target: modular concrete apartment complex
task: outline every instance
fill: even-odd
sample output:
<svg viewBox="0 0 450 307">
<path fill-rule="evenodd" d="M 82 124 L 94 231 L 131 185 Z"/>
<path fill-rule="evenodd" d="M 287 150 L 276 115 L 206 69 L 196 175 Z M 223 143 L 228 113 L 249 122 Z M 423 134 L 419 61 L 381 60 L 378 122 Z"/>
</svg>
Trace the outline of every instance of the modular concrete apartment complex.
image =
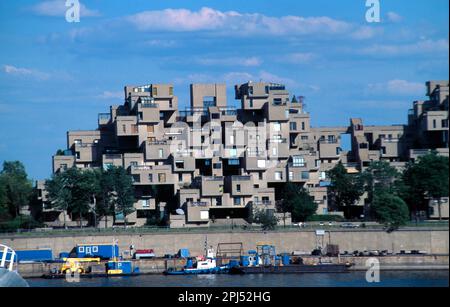
<svg viewBox="0 0 450 307">
<path fill-rule="evenodd" d="M 448 121 L 449 81 L 430 81 L 426 83 L 428 101 L 415 101 L 408 114 L 408 125 L 366 126 L 360 118 L 351 118 L 349 126 L 335 127 L 311 127 L 310 114 L 305 111 L 302 97 L 291 96 L 283 84 L 251 82 L 235 86 L 235 99 L 240 100 L 241 109 L 227 106 L 226 84 L 191 84 L 190 89 L 190 107 L 181 110 L 172 84 L 152 84 L 141 86 L 124 86 L 124 105 L 110 106 L 110 112 L 98 115 L 98 129 L 90 131 L 68 131 L 67 136 L 67 149 L 63 155 L 53 155 L 53 173 L 61 172 L 68 168 L 106 168 L 112 165 L 124 167 L 133 178 L 136 200 L 134 212 L 127 216 L 127 224 L 138 226 L 144 225 L 148 217 L 155 214 L 168 217 L 171 227 L 196 227 L 224 223 L 231 219 L 237 223 L 245 221 L 255 209 L 273 210 L 276 215 L 276 203 L 286 182 L 296 183 L 307 188 L 318 205 L 317 214 L 342 214 L 341 209 L 328 202 L 327 187 L 329 183 L 326 173 L 340 161 L 351 172 L 360 172 L 373 161 L 384 160 L 399 168 L 433 149 L 448 157 Z M 48 225 L 61 226 L 63 213 L 46 205 L 44 182 L 38 183 Z M 364 196 L 352 209 L 351 214 L 358 217 L 364 213 Z M 124 223 L 124 216 L 109 217 L 112 226 Z M 344 134 L 350 139 L 351 147 L 343 151 Z M 442 215 L 448 218 L 448 200 L 442 210 Z M 430 218 L 436 217 L 432 210 L 435 202 L 430 200 Z M 289 224 L 289 219 L 279 222 Z M 105 226 L 100 220 L 99 226 Z"/>
</svg>

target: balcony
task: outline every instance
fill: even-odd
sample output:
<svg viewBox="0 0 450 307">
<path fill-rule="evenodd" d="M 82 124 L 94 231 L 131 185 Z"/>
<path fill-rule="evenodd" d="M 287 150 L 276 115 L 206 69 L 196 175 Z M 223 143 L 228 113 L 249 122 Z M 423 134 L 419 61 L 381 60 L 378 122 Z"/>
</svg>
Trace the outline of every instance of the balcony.
<svg viewBox="0 0 450 307">
<path fill-rule="evenodd" d="M 228 180 L 228 191 L 230 191 L 232 196 L 249 196 L 253 194 L 254 192 L 252 177 L 250 176 L 231 176 Z"/>
<path fill-rule="evenodd" d="M 202 176 L 201 181 L 201 193 L 203 197 L 213 197 L 222 196 L 223 192 L 224 181 L 224 177 L 220 176 Z"/>
<path fill-rule="evenodd" d="M 150 185 L 171 184 L 175 183 L 174 175 L 172 172 L 172 165 L 131 165 L 131 175 L 133 176 L 133 180 L 135 185 Z"/>
</svg>

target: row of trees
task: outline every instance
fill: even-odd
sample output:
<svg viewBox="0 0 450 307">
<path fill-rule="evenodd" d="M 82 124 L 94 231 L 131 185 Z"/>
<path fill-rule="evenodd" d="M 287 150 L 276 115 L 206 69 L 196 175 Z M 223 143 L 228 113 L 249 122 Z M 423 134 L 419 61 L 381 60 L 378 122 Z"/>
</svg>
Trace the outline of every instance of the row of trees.
<svg viewBox="0 0 450 307">
<path fill-rule="evenodd" d="M 367 199 L 364 212 L 365 218 L 374 219 L 392 228 L 396 228 L 410 220 L 410 212 L 417 218 L 418 211 L 427 211 L 429 199 L 438 199 L 440 204 L 440 199 L 449 195 L 449 178 L 448 174 L 449 168 L 449 158 L 437 155 L 436 151 L 429 154 L 419 157 L 417 161 L 408 163 L 402 173 L 392 166 L 388 162 L 382 161 L 373 162 L 364 172 L 356 174 L 349 174 L 344 166 L 340 163 L 327 173 L 331 183 L 329 189 L 330 201 L 348 213 L 352 207 L 367 191 Z"/>
<path fill-rule="evenodd" d="M 134 211 L 134 190 L 131 178 L 124 168 L 112 166 L 105 170 L 99 169 L 87 169 L 83 170 L 76 168 L 72 168 L 60 173 L 54 174 L 50 180 L 47 180 L 45 185 L 48 195 L 49 204 L 54 208 L 62 210 L 78 218 L 80 227 L 82 227 L 82 221 L 83 217 L 90 215 L 94 217 L 93 225 L 97 227 L 97 221 L 99 217 L 105 217 L 105 226 L 108 222 L 108 216 L 123 214 L 125 226 L 127 222 L 126 216 Z M 66 226 L 66 216 L 64 213 L 64 226 Z"/>
<path fill-rule="evenodd" d="M 430 199 L 440 199 L 448 196 L 449 179 L 448 175 L 449 167 L 448 158 L 440 156 L 435 152 L 419 157 L 415 163 L 409 162 L 402 173 L 385 161 L 375 161 L 361 173 L 348 173 L 346 168 L 342 163 L 338 163 L 334 168 L 327 172 L 330 182 L 328 193 L 329 204 L 335 204 L 338 210 L 343 210 L 346 217 L 350 217 L 355 204 L 359 201 L 363 194 L 367 193 L 363 214 L 366 219 L 375 220 L 386 225 L 391 229 L 395 229 L 409 221 L 411 212 L 416 217 L 418 212 L 428 210 L 428 203 Z M 295 222 L 306 221 L 316 214 L 317 205 L 306 189 L 291 183 L 287 183 L 282 191 L 282 200 L 278 204 L 278 211 L 284 213 L 291 212 L 292 218 Z M 261 213 L 257 213 L 260 220 L 269 219 L 273 225 L 273 218 L 265 217 Z"/>
</svg>

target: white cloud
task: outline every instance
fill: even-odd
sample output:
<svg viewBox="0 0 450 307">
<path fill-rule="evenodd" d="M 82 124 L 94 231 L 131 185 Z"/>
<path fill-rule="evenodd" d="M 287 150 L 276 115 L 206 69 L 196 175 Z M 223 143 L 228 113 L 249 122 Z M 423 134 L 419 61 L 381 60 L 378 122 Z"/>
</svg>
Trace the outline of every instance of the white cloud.
<svg viewBox="0 0 450 307">
<path fill-rule="evenodd" d="M 262 60 L 260 58 L 256 57 L 226 57 L 224 58 L 200 58 L 195 61 L 196 62 L 201 65 L 210 66 L 237 66 L 252 67 L 259 66 L 262 64 Z"/>
<path fill-rule="evenodd" d="M 117 91 L 103 91 L 103 93 L 95 97 L 102 99 L 118 99 L 123 98 L 124 95 L 123 92 Z"/>
<path fill-rule="evenodd" d="M 389 56 L 418 54 L 431 53 L 448 53 L 449 49 L 449 43 L 448 39 L 433 40 L 427 39 L 429 40 L 421 40 L 417 42 L 412 44 L 394 45 L 385 45 L 377 44 L 357 51 L 358 53 L 368 55 L 389 55 Z"/>
<path fill-rule="evenodd" d="M 299 52 L 295 53 L 291 53 L 286 55 L 279 58 L 279 61 L 282 62 L 294 64 L 305 64 L 309 63 L 318 57 L 316 56 L 318 55 L 311 53 L 304 53 Z"/>
<path fill-rule="evenodd" d="M 65 4 L 67 2 L 64 0 L 50 0 L 48 1 L 44 1 L 37 4 L 31 7 L 30 6 L 30 10 L 37 15 L 42 16 L 60 17 L 64 17 L 68 8 Z M 87 17 L 96 17 L 101 15 L 98 11 L 89 9 L 80 1 L 80 18 Z"/>
<path fill-rule="evenodd" d="M 377 83 L 369 84 L 366 90 L 366 94 L 380 94 L 385 93 L 393 95 L 406 95 L 415 96 L 424 95 L 425 91 L 425 84 L 418 82 L 412 82 L 405 80 L 398 79 L 394 79 L 384 83 Z"/>
<path fill-rule="evenodd" d="M 50 74 L 36 70 L 26 68 L 22 68 L 11 65 L 3 65 L 3 70 L 6 74 L 14 76 L 23 77 L 29 77 L 34 78 L 40 80 L 46 80 L 50 78 Z"/>
<path fill-rule="evenodd" d="M 197 31 L 220 31 L 227 34 L 231 32 L 235 35 L 261 34 L 266 35 L 293 35 L 320 34 L 331 33 L 329 34 L 343 33 L 352 30 L 353 26 L 346 22 L 326 17 L 309 17 L 293 16 L 271 17 L 256 13 L 251 14 L 247 13 L 241 13 L 234 11 L 228 11 L 224 12 L 203 6 L 199 11 L 193 11 L 186 9 L 170 9 L 140 12 L 125 19 L 132 23 L 139 31 L 172 31 L 176 32 Z"/>
<path fill-rule="evenodd" d="M 245 83 L 249 81 L 258 82 L 269 82 L 280 83 L 285 85 L 292 90 L 319 91 L 320 87 L 316 85 L 304 84 L 298 82 L 290 78 L 284 77 L 262 70 L 257 73 L 252 73 L 240 71 L 233 71 L 225 73 L 221 75 L 197 74 L 191 74 L 185 77 L 177 78 L 174 79 L 174 85 L 184 85 L 192 83 L 211 83 L 224 82 L 232 85 Z"/>
<path fill-rule="evenodd" d="M 144 45 L 154 47 L 159 47 L 166 48 L 173 47 L 177 45 L 177 42 L 174 40 L 166 40 L 152 39 L 154 40 L 149 40 L 144 42 Z"/>
<path fill-rule="evenodd" d="M 400 15 L 392 11 L 387 13 L 387 17 L 388 21 L 394 22 L 395 23 L 399 22 L 403 20 L 403 17 Z"/>
</svg>

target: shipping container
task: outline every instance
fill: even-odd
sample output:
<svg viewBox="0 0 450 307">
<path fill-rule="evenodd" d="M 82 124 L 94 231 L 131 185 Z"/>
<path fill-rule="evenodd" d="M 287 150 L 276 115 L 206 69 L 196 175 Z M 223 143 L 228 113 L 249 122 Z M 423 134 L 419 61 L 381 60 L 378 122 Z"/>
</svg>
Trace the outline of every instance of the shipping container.
<svg viewBox="0 0 450 307">
<path fill-rule="evenodd" d="M 132 266 L 132 262 L 130 261 L 111 261 L 107 263 L 107 268 L 108 272 L 111 271 L 120 274 L 129 274 L 133 273 Z"/>
<path fill-rule="evenodd" d="M 97 257 L 102 259 L 107 260 L 111 259 L 115 257 L 119 257 L 119 248 L 117 244 L 78 244 L 71 253 L 69 257 L 80 258 L 92 258 Z"/>
<path fill-rule="evenodd" d="M 53 259 L 52 249 L 37 249 L 35 250 L 16 250 L 16 254 L 19 262 L 23 262 L 44 261 L 52 261 Z M 3 253 L 4 252 L 0 252 L 0 260 L 3 255 Z"/>
</svg>

